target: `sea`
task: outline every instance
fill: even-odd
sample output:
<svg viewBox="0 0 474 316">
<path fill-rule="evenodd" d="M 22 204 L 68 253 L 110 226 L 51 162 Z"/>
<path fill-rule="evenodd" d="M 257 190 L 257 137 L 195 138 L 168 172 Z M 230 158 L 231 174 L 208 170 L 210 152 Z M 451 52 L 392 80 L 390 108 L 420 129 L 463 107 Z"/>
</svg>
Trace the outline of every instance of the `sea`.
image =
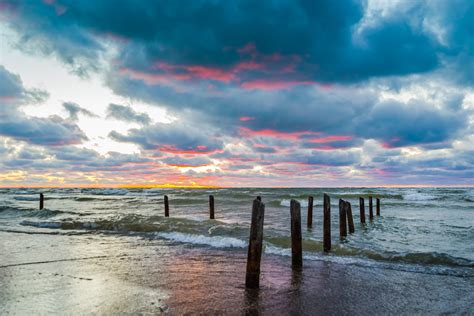
<svg viewBox="0 0 474 316">
<path fill-rule="evenodd" d="M 132 238 L 149 240 L 156 239 L 171 241 L 181 247 L 192 248 L 196 251 L 245 252 L 248 244 L 253 199 L 260 195 L 265 206 L 264 229 L 264 253 L 284 257 L 291 257 L 290 216 L 290 200 L 300 201 L 302 224 L 304 261 L 322 261 L 335 262 L 339 264 L 465 277 L 474 277 L 474 188 L 237 188 L 181 189 L 69 188 L 35 189 L 24 188 L 0 188 L 0 231 L 7 232 L 14 238 L 15 234 L 92 235 L 98 238 L 119 238 L 125 235 Z M 354 233 L 341 240 L 339 236 L 339 198 L 351 203 L 355 229 Z M 331 197 L 331 229 L 332 249 L 330 253 L 323 253 L 323 196 L 326 192 Z M 373 196 L 375 213 L 375 198 L 379 198 L 381 215 L 369 221 L 368 196 Z M 307 228 L 308 196 L 314 196 L 313 227 Z M 359 197 L 365 198 L 366 224 L 360 222 Z M 209 219 L 209 195 L 213 195 L 215 200 L 215 219 Z M 164 217 L 164 195 L 169 196 L 170 216 Z M 39 210 L 39 193 L 44 193 L 44 209 Z"/>
</svg>

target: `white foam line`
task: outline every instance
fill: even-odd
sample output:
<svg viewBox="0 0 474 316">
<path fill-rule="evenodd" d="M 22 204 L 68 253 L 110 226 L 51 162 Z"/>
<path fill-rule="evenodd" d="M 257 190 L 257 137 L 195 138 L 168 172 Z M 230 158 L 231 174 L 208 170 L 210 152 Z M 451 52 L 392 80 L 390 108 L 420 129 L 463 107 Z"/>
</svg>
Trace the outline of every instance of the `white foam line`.
<svg viewBox="0 0 474 316">
<path fill-rule="evenodd" d="M 219 248 L 243 248 L 247 247 L 247 242 L 236 238 L 231 237 L 209 236 L 198 235 L 192 234 L 188 234 L 176 232 L 160 232 L 155 234 L 158 236 L 170 240 L 186 243 L 196 244 L 201 245 L 208 245 L 212 247 Z"/>
</svg>

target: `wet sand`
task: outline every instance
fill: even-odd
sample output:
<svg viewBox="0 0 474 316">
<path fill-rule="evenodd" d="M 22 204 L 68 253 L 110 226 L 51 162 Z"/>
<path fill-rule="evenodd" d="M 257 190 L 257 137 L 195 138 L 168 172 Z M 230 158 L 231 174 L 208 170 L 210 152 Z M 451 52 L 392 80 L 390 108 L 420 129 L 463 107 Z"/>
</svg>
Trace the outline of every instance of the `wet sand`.
<svg viewBox="0 0 474 316">
<path fill-rule="evenodd" d="M 474 310 L 474 278 L 434 275 L 374 268 L 368 268 L 318 261 L 306 262 L 302 274 L 292 273 L 290 258 L 264 254 L 260 290 L 246 291 L 244 287 L 246 252 L 196 248 L 191 248 L 161 240 L 155 240 L 132 236 L 109 236 L 90 234 L 69 236 L 65 235 L 31 234 L 0 232 L 0 314 L 157 314 L 161 313 L 178 314 L 242 314 L 307 315 L 330 314 L 344 315 L 393 314 L 472 314 Z"/>
</svg>

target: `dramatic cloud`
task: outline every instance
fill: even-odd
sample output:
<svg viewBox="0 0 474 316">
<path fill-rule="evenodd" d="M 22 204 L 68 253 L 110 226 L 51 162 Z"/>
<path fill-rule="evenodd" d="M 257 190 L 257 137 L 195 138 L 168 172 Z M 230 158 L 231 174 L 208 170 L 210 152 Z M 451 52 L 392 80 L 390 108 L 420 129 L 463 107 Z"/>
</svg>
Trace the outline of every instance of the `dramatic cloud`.
<svg viewBox="0 0 474 316">
<path fill-rule="evenodd" d="M 51 170 L 76 170 L 88 175 L 77 175 L 77 181 L 113 183 L 131 183 L 130 174 L 140 181 L 216 184 L 221 185 L 325 185 L 324 179 L 332 179 L 340 185 L 409 184 L 471 184 L 474 171 L 471 148 L 474 142 L 474 42 L 473 1 L 403 1 L 384 2 L 367 0 L 277 1 L 217 1 L 211 0 L 138 2 L 130 0 L 93 2 L 84 0 L 6 1 L 0 5 L 1 26 L 8 30 L 9 49 L 37 58 L 56 59 L 82 81 L 103 85 L 107 92 L 95 95 L 90 88 L 90 103 L 54 92 L 61 96 L 47 103 L 48 93 L 33 87 L 25 88 L 20 77 L 0 66 L 0 134 L 3 138 L 0 155 L 7 157 L 1 165 L 15 174 L 20 167 L 47 171 L 56 179 Z M 86 117 L 100 118 L 95 114 L 105 113 L 103 124 L 95 126 Z M 12 145 L 13 140 L 35 147 L 29 150 Z M 62 119 L 59 109 L 69 116 Z M 38 106 L 48 110 L 41 114 Z"/>
</svg>

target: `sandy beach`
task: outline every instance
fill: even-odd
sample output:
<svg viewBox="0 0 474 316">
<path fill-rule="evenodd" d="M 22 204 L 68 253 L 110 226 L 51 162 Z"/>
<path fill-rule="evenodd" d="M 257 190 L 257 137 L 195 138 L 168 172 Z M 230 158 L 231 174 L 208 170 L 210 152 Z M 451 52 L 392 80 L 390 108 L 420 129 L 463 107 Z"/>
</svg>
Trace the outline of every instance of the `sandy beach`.
<svg viewBox="0 0 474 316">
<path fill-rule="evenodd" d="M 1 285 L 0 290 L 0 314 L 6 315 L 29 314 L 112 314 L 228 314 L 233 315 L 250 314 L 307 315 L 430 314 L 470 314 L 474 309 L 474 281 L 472 277 L 461 277 L 425 274 L 373 268 L 367 268 L 320 261 L 305 261 L 303 273 L 292 273 L 290 257 L 264 254 L 262 265 L 261 290 L 246 291 L 244 285 L 246 255 L 245 250 L 239 252 L 211 249 L 204 251 L 163 240 L 153 240 L 128 236 L 36 234 L 1 232 L 0 272 Z"/>
</svg>

